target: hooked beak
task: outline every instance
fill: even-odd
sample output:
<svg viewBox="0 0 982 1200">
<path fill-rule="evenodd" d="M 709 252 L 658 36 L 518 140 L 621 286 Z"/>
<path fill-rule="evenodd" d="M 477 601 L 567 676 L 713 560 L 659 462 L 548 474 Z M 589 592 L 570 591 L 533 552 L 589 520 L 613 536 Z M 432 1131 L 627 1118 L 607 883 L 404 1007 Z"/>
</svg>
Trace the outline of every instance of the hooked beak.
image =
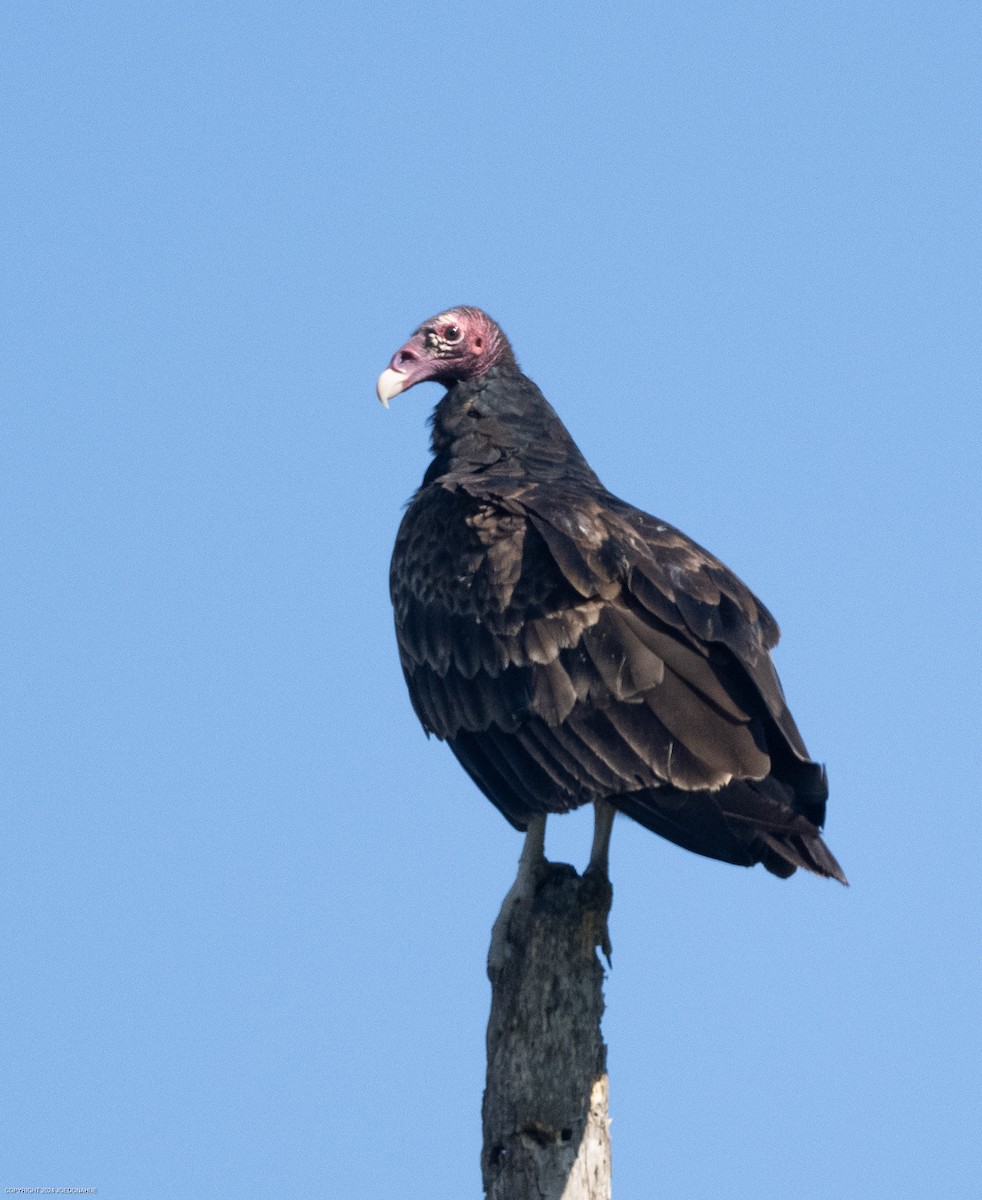
<svg viewBox="0 0 982 1200">
<path fill-rule="evenodd" d="M 383 406 L 387 409 L 391 399 L 409 386 L 410 380 L 407 374 L 389 367 L 381 373 L 377 382 L 377 391 L 378 397 Z"/>
<path fill-rule="evenodd" d="M 377 383 L 377 394 L 383 406 L 387 408 L 392 398 L 417 383 L 433 377 L 433 363 L 426 346 L 425 339 L 421 332 L 417 332 L 392 358 L 388 367 L 380 376 Z"/>
</svg>

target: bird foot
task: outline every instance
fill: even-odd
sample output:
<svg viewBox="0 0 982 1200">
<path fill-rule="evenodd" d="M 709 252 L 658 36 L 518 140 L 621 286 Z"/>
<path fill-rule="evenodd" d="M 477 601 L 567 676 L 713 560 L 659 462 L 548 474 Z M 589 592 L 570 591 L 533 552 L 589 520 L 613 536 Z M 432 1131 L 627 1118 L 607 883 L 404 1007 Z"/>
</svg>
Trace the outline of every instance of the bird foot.
<svg viewBox="0 0 982 1200">
<path fill-rule="evenodd" d="M 612 946 L 609 933 L 608 920 L 612 902 L 612 886 L 605 866 L 591 862 L 584 872 L 582 878 L 584 900 L 596 919 L 595 936 L 595 945 L 601 950 L 607 963 L 608 968 L 612 967 Z"/>
<path fill-rule="evenodd" d="M 541 865 L 537 864 L 526 869 L 521 869 L 505 898 L 493 926 L 488 957 L 488 971 L 501 971 L 509 954 L 510 934 L 515 923 L 526 918 L 531 913 L 537 889 L 545 864 L 544 859 Z"/>
<path fill-rule="evenodd" d="M 493 927 L 488 957 L 488 971 L 498 971 L 503 967 L 508 954 L 511 927 L 516 920 L 525 918 L 531 913 L 537 889 L 546 866 L 544 850 L 545 815 L 530 820 L 516 878 L 505 897 Z"/>
</svg>

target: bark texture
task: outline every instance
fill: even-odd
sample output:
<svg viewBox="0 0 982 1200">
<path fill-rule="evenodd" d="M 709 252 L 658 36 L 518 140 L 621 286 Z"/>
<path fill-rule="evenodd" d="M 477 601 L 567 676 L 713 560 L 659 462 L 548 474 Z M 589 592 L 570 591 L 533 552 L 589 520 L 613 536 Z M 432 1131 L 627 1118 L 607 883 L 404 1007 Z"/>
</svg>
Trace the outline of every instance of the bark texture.
<svg viewBox="0 0 982 1200">
<path fill-rule="evenodd" d="M 596 948 L 607 948 L 607 918 L 611 901 L 610 881 L 595 871 L 580 877 L 570 865 L 542 862 L 538 868 L 534 894 L 505 914 L 489 964 L 493 999 L 487 1037 L 488 1068 L 483 1110 L 484 1146 L 482 1156 L 483 1183 L 488 1200 L 609 1200 L 611 1169 L 605 1046 L 601 1034 L 604 972 Z"/>
</svg>

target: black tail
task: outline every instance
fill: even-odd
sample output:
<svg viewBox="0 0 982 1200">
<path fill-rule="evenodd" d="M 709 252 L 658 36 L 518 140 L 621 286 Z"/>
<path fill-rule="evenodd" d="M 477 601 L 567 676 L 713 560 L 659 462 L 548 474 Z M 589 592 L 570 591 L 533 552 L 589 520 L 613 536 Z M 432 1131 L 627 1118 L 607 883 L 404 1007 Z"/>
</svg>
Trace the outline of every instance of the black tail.
<svg viewBox="0 0 982 1200">
<path fill-rule="evenodd" d="M 843 871 L 824 842 L 816 825 L 797 809 L 795 793 L 789 787 L 770 777 L 763 780 L 736 780 L 715 791 L 688 791 L 667 787 L 628 793 L 609 798 L 615 807 L 654 832 L 695 853 L 746 867 L 760 862 L 770 872 L 783 878 L 792 875 L 797 867 L 848 884 Z M 805 807 L 815 812 L 819 798 L 815 795 Z"/>
</svg>

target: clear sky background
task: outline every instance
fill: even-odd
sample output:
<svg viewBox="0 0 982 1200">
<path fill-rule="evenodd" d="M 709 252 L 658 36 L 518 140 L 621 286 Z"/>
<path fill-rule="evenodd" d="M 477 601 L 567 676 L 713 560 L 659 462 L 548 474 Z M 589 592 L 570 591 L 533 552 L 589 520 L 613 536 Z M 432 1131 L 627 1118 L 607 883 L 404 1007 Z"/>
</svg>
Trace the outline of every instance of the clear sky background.
<svg viewBox="0 0 982 1200">
<path fill-rule="evenodd" d="M 97 1186 L 100 1198 L 477 1196 L 489 928 L 513 876 L 521 840 L 414 719 L 399 671 L 387 592 L 388 559 L 401 511 L 427 464 L 426 417 L 441 389 L 422 385 L 382 412 L 375 377 L 421 319 L 459 302 L 494 314 L 608 487 L 709 545 L 773 608 L 785 633 L 776 661 L 810 750 L 830 768 L 829 840 L 852 888 L 801 875 L 787 881 L 697 858 L 622 820 L 613 833 L 613 968 L 606 990 L 616 1197 L 979 1200 L 980 887 L 979 192 L 981 21 L 974 3 L 514 4 L 6 3 L 2 13 L 3 241 L 0 322 L 2 588 L 0 1186 Z M 549 854 L 585 865 L 591 818 L 583 813 L 551 823 Z"/>
</svg>

